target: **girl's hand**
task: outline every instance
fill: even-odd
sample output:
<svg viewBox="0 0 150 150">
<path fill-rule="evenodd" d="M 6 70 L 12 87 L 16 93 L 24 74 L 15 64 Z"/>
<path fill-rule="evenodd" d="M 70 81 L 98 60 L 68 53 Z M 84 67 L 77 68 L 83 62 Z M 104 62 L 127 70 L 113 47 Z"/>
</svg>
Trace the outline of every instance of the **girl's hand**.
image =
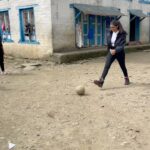
<svg viewBox="0 0 150 150">
<path fill-rule="evenodd" d="M 113 55 L 117 54 L 116 53 L 116 50 L 114 49 L 110 49 L 110 53 Z"/>
</svg>

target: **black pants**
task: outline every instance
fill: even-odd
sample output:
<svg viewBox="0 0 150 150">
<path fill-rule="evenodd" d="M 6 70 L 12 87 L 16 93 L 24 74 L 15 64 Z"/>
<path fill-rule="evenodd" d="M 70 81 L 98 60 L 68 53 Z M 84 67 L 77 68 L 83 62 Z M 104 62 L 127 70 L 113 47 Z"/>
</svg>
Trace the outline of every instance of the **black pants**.
<svg viewBox="0 0 150 150">
<path fill-rule="evenodd" d="M 111 65 L 114 61 L 116 58 L 123 72 L 124 76 L 124 77 L 128 77 L 128 74 L 125 63 L 125 53 L 126 52 L 122 51 L 118 53 L 117 53 L 114 55 L 113 55 L 109 52 L 107 56 L 105 65 L 101 78 L 104 80 L 107 75 Z"/>
<path fill-rule="evenodd" d="M 0 43 L 0 66 L 2 71 L 4 72 L 5 71 L 4 66 L 4 54 L 3 47 Z"/>
<path fill-rule="evenodd" d="M 2 71 L 4 72 L 5 68 L 4 70 L 4 60 L 3 56 L 0 56 L 0 66 Z"/>
</svg>

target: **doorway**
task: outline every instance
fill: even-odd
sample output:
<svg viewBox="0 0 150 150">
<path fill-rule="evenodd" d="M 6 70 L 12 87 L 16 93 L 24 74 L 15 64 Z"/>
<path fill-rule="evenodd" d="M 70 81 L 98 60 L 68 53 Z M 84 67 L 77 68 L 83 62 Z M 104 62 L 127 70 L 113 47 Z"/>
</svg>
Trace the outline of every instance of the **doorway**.
<svg viewBox="0 0 150 150">
<path fill-rule="evenodd" d="M 140 39 L 140 18 L 134 15 L 130 14 L 130 41 L 139 41 Z"/>
</svg>

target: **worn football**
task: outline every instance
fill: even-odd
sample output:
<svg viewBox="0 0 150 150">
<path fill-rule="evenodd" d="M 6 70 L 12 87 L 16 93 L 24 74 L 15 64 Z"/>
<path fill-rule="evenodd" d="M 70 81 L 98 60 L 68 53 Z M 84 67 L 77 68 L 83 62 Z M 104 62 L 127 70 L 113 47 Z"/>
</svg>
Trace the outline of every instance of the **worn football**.
<svg viewBox="0 0 150 150">
<path fill-rule="evenodd" d="M 80 85 L 76 87 L 76 93 L 79 95 L 85 95 L 85 90 L 84 86 Z"/>
</svg>

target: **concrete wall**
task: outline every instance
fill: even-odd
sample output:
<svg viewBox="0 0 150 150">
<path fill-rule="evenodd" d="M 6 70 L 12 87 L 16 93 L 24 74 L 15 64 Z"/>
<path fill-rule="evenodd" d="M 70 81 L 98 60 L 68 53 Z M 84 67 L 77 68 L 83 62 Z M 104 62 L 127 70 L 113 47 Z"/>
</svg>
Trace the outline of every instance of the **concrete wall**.
<svg viewBox="0 0 150 150">
<path fill-rule="evenodd" d="M 129 19 L 129 14 L 128 9 L 142 9 L 144 13 L 150 12 L 149 7 L 150 9 L 150 4 L 142 4 L 137 1 L 139 0 L 134 0 L 131 2 L 127 0 L 52 0 L 52 18 L 53 38 L 53 44 L 54 50 L 61 49 L 71 49 L 75 47 L 75 36 L 74 17 L 74 13 L 73 9 L 68 6 L 72 3 L 76 3 L 89 4 L 103 6 L 113 6 L 121 9 L 121 12 L 125 14 L 127 16 L 123 16 L 120 20 L 122 23 L 125 29 L 128 33 L 127 41 L 128 39 L 129 41 L 129 28 L 130 24 Z M 144 42 L 148 42 L 149 40 L 149 18 L 145 18 L 141 23 L 141 34 L 140 41 Z"/>
<path fill-rule="evenodd" d="M 70 4 L 75 3 L 93 4 L 97 4 L 97 0 L 62 0 L 52 0 L 52 16 L 53 40 L 53 44 L 54 50 L 61 49 L 70 49 L 75 47 L 75 34 L 74 17 L 74 12 L 73 8 L 69 8 Z M 99 4 L 99 1 L 98 2 Z"/>
<path fill-rule="evenodd" d="M 143 4 L 139 3 L 139 1 L 138 0 L 134 0 L 131 2 L 127 2 L 123 1 L 125 2 L 119 4 L 119 0 L 113 0 L 115 1 L 115 5 L 113 5 L 117 7 L 122 9 L 120 10 L 128 16 L 126 16 L 121 18 L 120 20 L 123 24 L 123 25 L 128 33 L 129 36 L 130 23 L 129 20 L 129 14 L 128 9 L 139 9 L 143 11 L 143 13 L 147 14 L 150 10 L 149 11 L 150 5 L 150 4 Z M 149 33 L 150 35 L 149 30 L 150 26 L 149 23 L 149 19 L 147 16 L 142 22 L 141 20 L 140 29 L 140 41 L 144 43 L 150 42 L 149 41 Z M 129 37 L 128 35 L 128 39 L 129 41 Z"/>
<path fill-rule="evenodd" d="M 10 8 L 9 12 L 10 24 L 12 39 L 15 42 L 11 43 L 4 43 L 4 45 L 5 53 L 8 54 L 19 57 L 30 58 L 39 58 L 48 57 L 53 52 L 52 39 L 52 33 L 51 14 L 51 1 L 49 0 L 27 0 L 23 1 L 13 0 L 2 0 L 4 1 L 0 1 L 0 10 L 8 8 Z M 34 5 L 37 4 L 34 8 L 35 23 L 36 33 L 36 37 L 40 44 L 26 44 L 18 43 L 18 42 L 20 39 L 20 29 L 19 12 L 18 8 L 20 7 Z"/>
</svg>

